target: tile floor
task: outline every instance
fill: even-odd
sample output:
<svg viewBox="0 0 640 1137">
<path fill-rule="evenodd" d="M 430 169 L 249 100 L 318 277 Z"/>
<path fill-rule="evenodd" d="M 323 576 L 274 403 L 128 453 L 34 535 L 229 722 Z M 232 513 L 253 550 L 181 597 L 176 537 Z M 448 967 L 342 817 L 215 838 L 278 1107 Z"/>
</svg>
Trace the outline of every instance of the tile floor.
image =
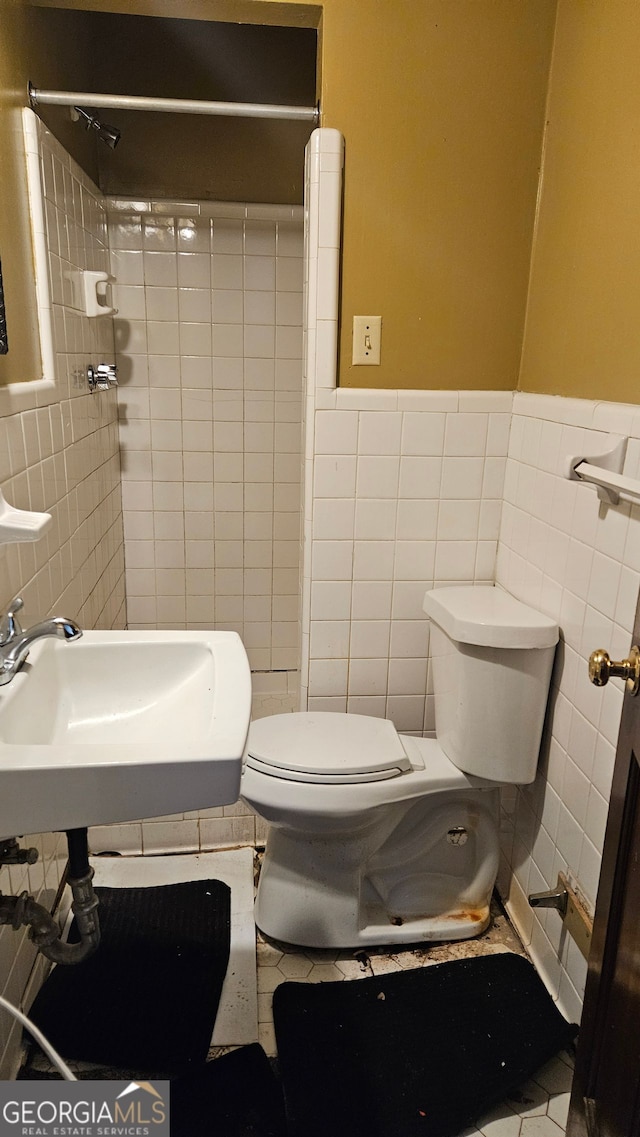
<svg viewBox="0 0 640 1137">
<path fill-rule="evenodd" d="M 382 948 L 366 951 L 303 950 L 257 935 L 258 1030 L 260 1043 L 270 1057 L 277 1057 L 271 1005 L 273 992 L 280 983 L 290 980 L 313 982 L 353 980 L 400 970 L 407 970 L 461 958 L 510 951 L 526 955 L 523 947 L 500 906 L 495 902 L 492 907 L 492 923 L 483 935 L 474 940 L 411 946 L 401 951 L 389 951 Z M 544 1066 L 533 1079 L 520 1087 L 519 1091 L 480 1120 L 477 1127 L 465 1130 L 461 1137 L 561 1137 L 565 1130 L 573 1071 L 573 1054 L 564 1051 Z"/>
<path fill-rule="evenodd" d="M 277 1059 L 271 1004 L 273 992 L 278 985 L 288 980 L 315 982 L 351 980 L 432 965 L 454 959 L 511 951 L 522 955 L 526 953 L 499 904 L 493 903 L 491 925 L 483 935 L 468 941 L 409 946 L 398 952 L 382 948 L 365 951 L 304 950 L 268 939 L 258 932 L 256 938 L 257 1006 L 257 1037 L 270 1058 Z M 546 1064 L 535 1077 L 478 1122 L 477 1127 L 466 1130 L 458 1137 L 561 1137 L 565 1130 L 573 1070 L 573 1055 L 565 1050 Z M 154 878 L 146 883 L 157 883 L 156 876 L 184 879 L 185 862 L 193 862 L 194 878 L 209 873 L 221 878 L 228 870 L 227 861 L 234 860 L 234 853 L 219 851 L 200 857 L 116 858 L 110 865 L 100 864 L 100 870 L 127 874 L 127 880 L 108 880 L 112 884 L 131 883 L 128 876 L 152 864 Z M 225 1045 L 216 1028 L 209 1058 L 219 1057 L 237 1045 L 254 1040 L 246 1036 L 235 1038 L 234 1031 L 226 1032 Z M 82 1063 L 70 1063 L 80 1076 L 98 1078 L 129 1077 L 133 1072 L 117 1071 Z M 38 1077 L 50 1075 L 51 1067 L 42 1054 L 32 1052 L 22 1076 Z M 256 877 L 259 870 L 260 853 L 255 856 Z M 245 856 L 249 849 L 236 851 Z M 243 864 L 240 875 L 247 876 Z"/>
</svg>

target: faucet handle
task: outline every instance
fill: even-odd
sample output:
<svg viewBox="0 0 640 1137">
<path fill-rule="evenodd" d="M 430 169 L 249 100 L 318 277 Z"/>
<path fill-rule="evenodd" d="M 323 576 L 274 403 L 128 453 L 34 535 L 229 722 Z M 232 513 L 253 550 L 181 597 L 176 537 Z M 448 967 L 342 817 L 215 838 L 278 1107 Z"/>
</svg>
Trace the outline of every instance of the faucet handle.
<svg viewBox="0 0 640 1137">
<path fill-rule="evenodd" d="M 16 596 L 10 602 L 6 614 L 1 617 L 0 622 L 0 646 L 4 646 L 18 636 L 22 634 L 22 627 L 16 615 L 24 606 L 23 600 L 20 596 Z"/>
</svg>

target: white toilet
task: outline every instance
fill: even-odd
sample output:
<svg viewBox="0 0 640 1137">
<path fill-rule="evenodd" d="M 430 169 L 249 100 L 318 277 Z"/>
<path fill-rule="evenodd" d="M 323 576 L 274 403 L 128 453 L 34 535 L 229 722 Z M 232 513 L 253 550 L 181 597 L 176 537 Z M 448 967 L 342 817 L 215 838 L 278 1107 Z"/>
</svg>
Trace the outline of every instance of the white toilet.
<svg viewBox="0 0 640 1137">
<path fill-rule="evenodd" d="M 534 781 L 558 630 L 554 622 L 496 587 L 475 585 L 436 589 L 425 594 L 424 609 L 430 617 L 436 716 L 436 739 L 399 735 L 392 722 L 367 716 L 321 712 L 276 715 L 252 722 L 240 794 L 271 825 L 254 910 L 258 927 L 271 937 L 302 946 L 343 948 L 431 940 L 463 939 L 479 934 L 489 923 L 489 906 L 498 868 L 498 792 L 500 785 Z"/>
</svg>

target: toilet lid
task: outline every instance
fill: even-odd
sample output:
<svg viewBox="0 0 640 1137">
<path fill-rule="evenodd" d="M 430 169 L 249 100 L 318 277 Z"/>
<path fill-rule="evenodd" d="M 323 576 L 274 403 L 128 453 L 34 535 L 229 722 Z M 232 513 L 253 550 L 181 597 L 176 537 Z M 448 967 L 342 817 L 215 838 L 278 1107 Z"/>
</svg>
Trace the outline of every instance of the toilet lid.
<svg viewBox="0 0 640 1137">
<path fill-rule="evenodd" d="M 366 716 L 328 712 L 307 712 L 271 716 L 251 722 L 247 747 L 247 765 L 269 775 L 298 781 L 337 784 L 389 779 L 411 770 L 411 764 L 392 721 Z"/>
</svg>

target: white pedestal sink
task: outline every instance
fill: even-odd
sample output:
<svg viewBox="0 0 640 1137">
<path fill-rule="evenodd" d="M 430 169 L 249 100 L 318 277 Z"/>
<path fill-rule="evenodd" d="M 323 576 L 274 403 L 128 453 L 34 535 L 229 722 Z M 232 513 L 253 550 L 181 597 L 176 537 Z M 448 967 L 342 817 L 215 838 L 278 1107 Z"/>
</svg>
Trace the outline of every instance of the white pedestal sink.
<svg viewBox="0 0 640 1137">
<path fill-rule="evenodd" d="M 251 677 L 245 649 L 237 633 L 217 631 L 180 632 L 93 631 L 68 644 L 56 639 L 43 639 L 34 646 L 20 672 L 0 692 L 0 838 L 140 819 L 229 804 L 237 801 L 251 707 Z"/>
</svg>

